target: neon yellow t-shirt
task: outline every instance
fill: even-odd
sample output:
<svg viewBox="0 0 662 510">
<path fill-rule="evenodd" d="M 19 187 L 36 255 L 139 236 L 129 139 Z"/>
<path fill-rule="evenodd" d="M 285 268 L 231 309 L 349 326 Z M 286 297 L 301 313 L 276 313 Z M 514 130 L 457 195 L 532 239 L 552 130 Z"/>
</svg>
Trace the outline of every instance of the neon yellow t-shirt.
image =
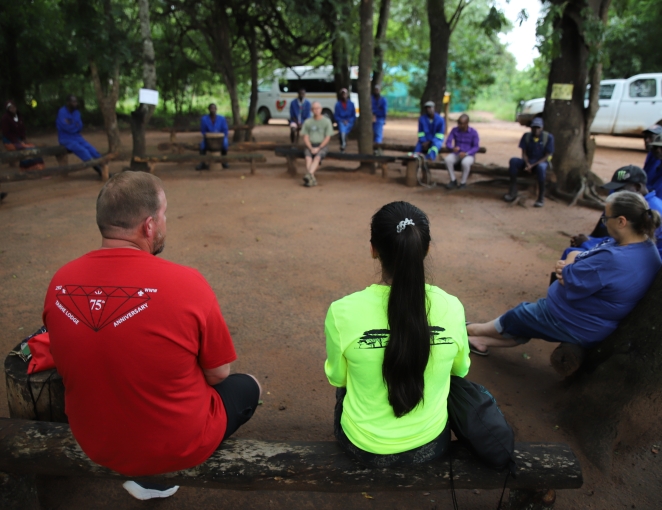
<svg viewBox="0 0 662 510">
<path fill-rule="evenodd" d="M 447 422 L 447 398 L 450 386 L 450 375 L 466 376 L 470 365 L 468 343 L 463 306 L 457 298 L 434 286 L 425 285 L 430 308 L 428 321 L 432 329 L 431 352 L 424 375 L 425 384 L 424 398 L 413 411 L 397 419 L 388 401 L 388 392 L 382 376 L 384 349 L 389 337 L 387 311 L 390 286 L 372 285 L 364 290 L 347 296 L 331 304 L 325 322 L 327 357 L 324 370 L 331 385 L 347 388 L 341 423 L 344 432 L 353 444 L 366 451 L 378 454 L 395 454 L 419 447 L 435 439 L 443 430 Z"/>
</svg>

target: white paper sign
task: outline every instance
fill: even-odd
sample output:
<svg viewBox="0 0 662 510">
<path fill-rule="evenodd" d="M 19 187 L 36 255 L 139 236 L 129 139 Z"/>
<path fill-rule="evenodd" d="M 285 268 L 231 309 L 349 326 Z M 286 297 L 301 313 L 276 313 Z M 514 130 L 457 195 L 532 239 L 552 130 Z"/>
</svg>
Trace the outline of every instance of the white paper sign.
<svg viewBox="0 0 662 510">
<path fill-rule="evenodd" d="M 147 89 L 139 89 L 139 103 L 144 104 L 153 105 L 157 105 L 159 97 L 159 92 L 155 90 Z"/>
</svg>

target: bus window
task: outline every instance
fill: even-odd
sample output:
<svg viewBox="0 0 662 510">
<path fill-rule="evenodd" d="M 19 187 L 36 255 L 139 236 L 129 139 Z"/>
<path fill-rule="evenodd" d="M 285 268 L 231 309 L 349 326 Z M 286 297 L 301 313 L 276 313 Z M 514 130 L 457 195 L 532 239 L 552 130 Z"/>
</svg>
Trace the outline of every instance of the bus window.
<svg viewBox="0 0 662 510">
<path fill-rule="evenodd" d="M 294 92 L 295 90 L 290 88 L 289 83 L 291 82 L 284 78 L 280 78 L 282 79 L 279 79 L 279 86 L 280 92 Z"/>
<path fill-rule="evenodd" d="M 297 92 L 300 88 L 304 88 L 308 93 L 335 93 L 335 84 L 333 79 L 303 79 L 301 80 L 289 80 L 288 85 L 291 92 Z"/>
<path fill-rule="evenodd" d="M 272 92 L 273 88 L 273 79 L 269 79 L 267 80 L 262 80 L 258 85 L 258 92 Z"/>
</svg>

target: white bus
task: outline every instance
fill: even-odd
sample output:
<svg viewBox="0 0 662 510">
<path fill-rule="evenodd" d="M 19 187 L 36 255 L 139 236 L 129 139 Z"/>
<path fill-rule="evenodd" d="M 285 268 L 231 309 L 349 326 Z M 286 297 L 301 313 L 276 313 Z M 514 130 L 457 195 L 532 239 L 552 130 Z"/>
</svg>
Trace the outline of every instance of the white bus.
<svg viewBox="0 0 662 510">
<path fill-rule="evenodd" d="M 323 114 L 334 122 L 334 110 L 337 99 L 333 71 L 333 66 L 322 66 L 318 67 L 306 66 L 295 66 L 274 71 L 273 77 L 260 82 L 258 89 L 257 117 L 260 123 L 267 124 L 270 119 L 289 119 L 290 104 L 297 98 L 298 90 L 302 88 L 306 89 L 306 97 L 311 103 L 315 101 L 322 103 Z M 357 116 L 359 115 L 358 96 L 355 92 L 350 92 L 350 98 L 356 108 Z M 358 67 L 350 67 L 350 80 L 355 81 L 358 77 Z"/>
</svg>

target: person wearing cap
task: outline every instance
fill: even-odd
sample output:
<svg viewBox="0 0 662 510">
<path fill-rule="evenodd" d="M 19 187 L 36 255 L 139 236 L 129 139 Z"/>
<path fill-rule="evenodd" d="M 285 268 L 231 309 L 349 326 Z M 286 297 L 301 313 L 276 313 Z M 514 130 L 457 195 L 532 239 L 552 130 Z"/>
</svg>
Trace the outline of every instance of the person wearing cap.
<svg viewBox="0 0 662 510">
<path fill-rule="evenodd" d="M 425 154 L 427 159 L 434 161 L 437 157 L 444 141 L 445 131 L 445 119 L 435 112 L 435 105 L 434 101 L 429 101 L 424 104 L 425 110 L 425 114 L 421 115 L 419 119 L 418 130 L 418 142 L 414 150 L 415 153 Z"/>
<path fill-rule="evenodd" d="M 510 183 L 510 188 L 508 193 L 503 197 L 505 201 L 511 202 L 517 199 L 517 183 L 516 181 L 518 172 L 523 171 L 535 174 L 537 178 L 539 191 L 537 200 L 534 204 L 535 207 L 543 207 L 544 203 L 544 198 L 546 174 L 550 159 L 554 152 L 554 138 L 552 134 L 543 130 L 543 118 L 537 117 L 531 121 L 531 131 L 523 135 L 519 144 L 522 154 L 521 158 L 511 158 L 509 163 Z"/>
<path fill-rule="evenodd" d="M 334 116 L 338 126 L 340 142 L 340 148 L 341 152 L 345 152 L 347 141 L 347 137 L 354 125 L 356 118 L 356 112 L 354 103 L 349 98 L 349 94 L 347 88 L 341 88 L 339 95 L 339 99 L 335 106 Z"/>
<path fill-rule="evenodd" d="M 83 126 L 80 113 L 78 109 L 78 103 L 75 95 L 68 95 L 65 106 L 61 107 L 56 118 L 56 126 L 58 133 L 59 144 L 63 146 L 69 151 L 73 153 L 83 161 L 97 159 L 101 157 L 97 149 L 84 139 L 81 133 Z M 101 166 L 97 165 L 92 168 L 101 176 Z"/>
<path fill-rule="evenodd" d="M 623 191 L 629 191 L 637 193 L 643 196 L 650 208 L 662 214 L 662 200 L 655 191 L 649 191 L 646 185 L 647 181 L 647 176 L 643 169 L 634 165 L 630 165 L 618 169 L 614 173 L 610 182 L 602 186 L 605 189 L 609 190 L 613 193 Z M 592 233 L 588 236 L 581 234 L 572 237 L 570 242 L 571 246 L 564 251 L 561 260 L 565 260 L 571 252 L 576 251 L 580 252 L 592 249 L 608 239 L 611 239 L 601 217 Z M 662 257 L 662 227 L 655 230 L 656 246 Z"/>
<path fill-rule="evenodd" d="M 374 143 L 382 143 L 383 139 L 383 126 L 385 125 L 387 113 L 387 101 L 381 94 L 381 88 L 378 84 L 373 87 L 372 99 L 371 97 L 373 120 L 373 129 Z"/>
<path fill-rule="evenodd" d="M 33 148 L 34 144 L 29 144 L 26 139 L 26 129 L 21 115 L 14 101 L 6 101 L 4 112 L 0 120 L 0 131 L 2 135 L 2 141 L 7 151 L 16 151 Z M 22 170 L 31 171 L 40 170 L 44 168 L 44 162 L 42 158 L 39 157 L 35 158 L 31 158 L 20 161 L 19 165 Z"/>
<path fill-rule="evenodd" d="M 451 152 L 443 158 L 449 173 L 450 180 L 446 187 L 449 189 L 457 188 L 458 186 L 454 173 L 455 165 L 460 164 L 462 169 L 462 175 L 459 189 L 465 188 L 471 167 L 475 160 L 475 155 L 479 149 L 479 136 L 476 130 L 469 126 L 470 117 L 466 114 L 462 114 L 458 119 L 457 126 L 452 129 L 446 141 L 446 146 Z"/>
<path fill-rule="evenodd" d="M 647 181 L 648 187 L 656 191 L 658 196 L 662 196 L 662 133 L 661 133 L 654 136 L 648 144 L 649 151 L 644 166 L 644 170 L 647 176 Z"/>
</svg>

